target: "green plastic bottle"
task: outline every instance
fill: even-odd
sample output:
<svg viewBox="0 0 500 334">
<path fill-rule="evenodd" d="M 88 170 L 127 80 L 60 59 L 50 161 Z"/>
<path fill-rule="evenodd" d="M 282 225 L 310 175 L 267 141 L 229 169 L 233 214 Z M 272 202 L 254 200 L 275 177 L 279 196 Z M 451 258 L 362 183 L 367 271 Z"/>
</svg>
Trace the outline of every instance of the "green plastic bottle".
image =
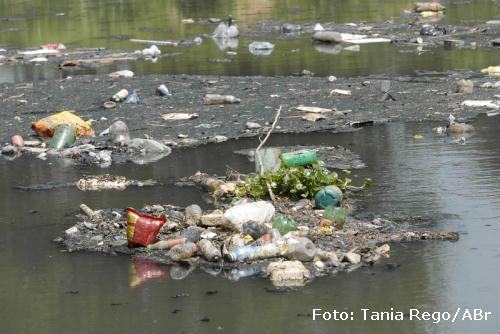
<svg viewBox="0 0 500 334">
<path fill-rule="evenodd" d="M 76 140 L 76 128 L 70 125 L 64 124 L 58 127 L 55 132 L 50 142 L 49 147 L 53 149 L 61 149 L 65 147 L 68 147 L 74 144 Z"/>
<path fill-rule="evenodd" d="M 343 192 L 336 186 L 332 185 L 323 188 L 318 191 L 315 197 L 316 208 L 324 209 L 329 206 L 339 206 L 341 202 L 343 197 Z"/>
<path fill-rule="evenodd" d="M 288 167 L 305 166 L 310 165 L 318 161 L 317 154 L 315 150 L 302 150 L 281 154 L 281 158 L 284 164 Z"/>
<path fill-rule="evenodd" d="M 279 215 L 273 218 L 273 226 L 272 224 L 273 229 L 277 229 L 280 233 L 282 235 L 284 235 L 289 232 L 292 231 L 296 230 L 296 224 L 294 220 L 290 216 L 284 215 Z"/>
<path fill-rule="evenodd" d="M 347 213 L 345 208 L 340 207 L 328 206 L 325 210 L 323 217 L 324 218 L 328 220 L 333 221 L 341 228 L 344 225 Z"/>
</svg>

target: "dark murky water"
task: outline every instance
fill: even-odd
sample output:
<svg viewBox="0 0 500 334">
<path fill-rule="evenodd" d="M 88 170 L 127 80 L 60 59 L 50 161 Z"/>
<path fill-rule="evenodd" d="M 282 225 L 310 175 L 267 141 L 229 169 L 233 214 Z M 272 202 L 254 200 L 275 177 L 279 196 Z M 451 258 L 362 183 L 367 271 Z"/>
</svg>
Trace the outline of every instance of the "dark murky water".
<svg viewBox="0 0 500 334">
<path fill-rule="evenodd" d="M 2 201 L 0 205 L 0 261 L 2 268 L 0 299 L 5 304 L 1 316 L 3 333 L 95 332 L 132 333 L 184 332 L 189 333 L 219 332 L 234 333 L 268 333 L 272 332 L 315 333 L 337 332 L 342 333 L 497 333 L 500 327 L 498 273 L 500 254 L 498 223 L 500 215 L 500 152 L 497 144 L 500 119 L 483 117 L 476 122 L 476 132 L 463 146 L 453 142 L 453 138 L 434 134 L 429 124 L 391 124 L 363 129 L 359 132 L 343 134 L 322 133 L 271 137 L 273 145 L 300 144 L 344 145 L 359 153 L 369 167 L 358 172 L 359 177 L 371 176 L 376 184 L 363 198 L 362 206 L 376 214 L 407 214 L 424 216 L 428 228 L 461 231 L 460 242 L 432 242 L 395 246 L 390 262 L 402 264 L 396 271 L 387 271 L 381 266 L 317 280 L 298 292 L 279 294 L 267 292 L 271 285 L 268 281 L 257 278 L 242 278 L 237 283 L 196 270 L 183 280 L 175 280 L 175 269 L 159 266 L 166 276 L 133 288 L 129 272 L 132 262 L 126 257 L 63 253 L 50 241 L 74 221 L 73 215 L 82 201 L 93 207 L 126 207 L 160 202 L 182 205 L 204 201 L 196 189 L 169 186 L 120 192 L 82 193 L 73 188 L 34 192 L 14 191 L 14 185 L 76 180 L 81 174 L 107 172 L 138 178 L 158 178 L 164 182 L 201 170 L 223 174 L 227 165 L 242 171 L 251 171 L 253 164 L 232 151 L 256 146 L 256 139 L 246 139 L 180 151 L 150 166 L 120 165 L 107 169 L 66 167 L 60 160 L 48 162 L 20 159 L 13 161 L 0 160 Z M 460 321 L 456 323 L 394 322 L 362 321 L 361 307 L 382 311 L 391 308 L 405 312 L 411 307 L 434 311 L 453 311 L 458 307 L 482 308 L 495 313 L 495 318 L 486 322 Z M 315 308 L 348 310 L 356 313 L 355 321 L 336 322 L 313 321 L 307 316 Z M 189 297 L 175 299 L 170 297 L 182 292 L 189 293 Z M 216 295 L 207 295 L 206 290 L 218 289 Z M 422 141 L 412 138 L 416 133 L 424 135 Z"/>
<path fill-rule="evenodd" d="M 34 1 L 0 0 L 0 46 L 7 48 L 26 48 L 48 43 L 62 42 L 69 47 L 103 47 L 120 50 L 137 50 L 148 46 L 129 42 L 130 38 L 158 40 L 192 39 L 196 36 L 211 34 L 216 25 L 204 24 L 185 25 L 180 21 L 185 18 L 198 19 L 212 17 L 224 18 L 231 13 L 242 27 L 263 20 L 286 21 L 296 23 L 332 22 L 343 23 L 364 21 L 368 24 L 390 20 L 399 21 L 404 10 L 412 8 L 414 0 L 401 0 L 317 1 L 226 1 L 165 1 L 151 0 L 146 2 L 138 0 L 114 1 Z M 345 51 L 335 54 L 322 53 L 313 47 L 309 33 L 292 38 L 276 33 L 264 37 L 277 46 L 271 56 L 256 56 L 249 53 L 248 46 L 251 42 L 262 38 L 241 38 L 235 50 L 238 55 L 231 56 L 220 50 L 211 38 L 204 38 L 202 45 L 187 47 L 161 47 L 163 54 L 176 53 L 181 54 L 162 58 L 156 63 L 142 60 L 74 72 L 61 71 L 53 65 L 0 66 L 0 82 L 11 82 L 62 77 L 81 74 L 108 73 L 112 70 L 128 68 L 139 74 L 159 74 L 290 75 L 306 69 L 320 75 L 348 76 L 374 74 L 414 74 L 420 72 L 464 69 L 477 70 L 492 65 L 497 65 L 498 51 L 490 48 L 466 49 L 450 51 L 439 48 L 419 52 L 415 47 L 403 48 L 388 44 L 362 45 L 360 52 Z M 447 11 L 440 24 L 474 25 L 497 17 L 500 12 L 494 0 L 447 1 Z M 216 63 L 209 61 L 219 57 L 231 61 L 230 63 Z"/>
</svg>

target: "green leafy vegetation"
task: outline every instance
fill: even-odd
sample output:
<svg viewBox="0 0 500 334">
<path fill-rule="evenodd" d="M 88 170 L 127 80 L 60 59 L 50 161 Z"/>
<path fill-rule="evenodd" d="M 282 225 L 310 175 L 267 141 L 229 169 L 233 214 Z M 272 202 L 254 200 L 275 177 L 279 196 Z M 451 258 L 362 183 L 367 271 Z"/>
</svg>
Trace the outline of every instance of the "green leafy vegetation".
<svg viewBox="0 0 500 334">
<path fill-rule="evenodd" d="M 247 178 L 244 185 L 240 185 L 236 190 L 236 197 L 243 197 L 264 198 L 268 196 L 268 189 L 267 184 L 269 184 L 274 194 L 278 196 L 287 197 L 294 200 L 302 198 L 306 198 L 313 199 L 318 190 L 323 187 L 331 185 L 335 185 L 343 191 L 351 184 L 352 180 L 348 176 L 351 171 L 343 170 L 344 178 L 340 178 L 336 172 L 331 172 L 319 164 L 315 164 L 308 167 L 303 166 L 290 168 L 283 166 L 276 172 L 267 172 L 262 175 L 251 176 Z"/>
</svg>

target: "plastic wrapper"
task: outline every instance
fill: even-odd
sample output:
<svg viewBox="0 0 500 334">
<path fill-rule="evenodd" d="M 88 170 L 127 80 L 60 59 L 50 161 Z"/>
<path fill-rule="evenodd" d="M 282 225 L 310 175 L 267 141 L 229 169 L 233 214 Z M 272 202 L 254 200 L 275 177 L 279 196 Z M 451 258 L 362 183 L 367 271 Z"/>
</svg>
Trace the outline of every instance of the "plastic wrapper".
<svg viewBox="0 0 500 334">
<path fill-rule="evenodd" d="M 141 214 L 131 207 L 124 210 L 127 212 L 127 235 L 129 247 L 146 247 L 155 242 L 159 231 L 166 221 L 166 217 L 155 217 Z"/>
<path fill-rule="evenodd" d="M 59 126 L 64 124 L 72 126 L 75 128 L 77 136 L 85 136 L 94 137 L 95 135 L 90 123 L 86 122 L 78 116 L 69 111 L 64 111 L 57 114 L 52 115 L 42 119 L 32 124 L 32 129 L 40 135 L 48 137 L 52 137 Z"/>
</svg>

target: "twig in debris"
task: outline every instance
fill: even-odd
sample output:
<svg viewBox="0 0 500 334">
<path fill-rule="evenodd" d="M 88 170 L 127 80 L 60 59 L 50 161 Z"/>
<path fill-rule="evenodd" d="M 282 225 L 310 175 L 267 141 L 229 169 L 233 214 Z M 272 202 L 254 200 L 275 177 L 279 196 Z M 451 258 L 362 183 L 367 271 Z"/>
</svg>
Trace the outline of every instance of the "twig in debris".
<svg viewBox="0 0 500 334">
<path fill-rule="evenodd" d="M 282 106 L 281 106 L 277 109 L 276 114 L 274 120 L 271 127 L 265 137 L 260 143 L 258 147 L 256 148 L 255 153 L 257 159 L 260 167 L 260 175 L 264 175 L 264 167 L 262 161 L 262 159 L 259 153 L 260 150 L 267 140 L 276 126 L 282 110 Z M 272 201 L 275 202 L 275 197 L 272 191 L 271 185 L 270 185 L 268 181 L 266 184 L 268 189 L 269 194 Z"/>
</svg>

